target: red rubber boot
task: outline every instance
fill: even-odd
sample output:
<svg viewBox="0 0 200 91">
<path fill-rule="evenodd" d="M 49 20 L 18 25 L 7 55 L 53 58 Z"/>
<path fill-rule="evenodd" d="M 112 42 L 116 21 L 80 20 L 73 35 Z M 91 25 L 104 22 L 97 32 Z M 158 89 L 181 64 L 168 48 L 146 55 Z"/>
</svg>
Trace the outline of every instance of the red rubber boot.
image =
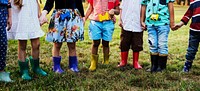
<svg viewBox="0 0 200 91">
<path fill-rule="evenodd" d="M 126 66 L 128 57 L 128 52 L 127 51 L 125 52 L 121 52 L 121 61 L 119 65 L 118 66 L 118 67 L 122 67 Z"/>
<path fill-rule="evenodd" d="M 138 63 L 139 56 L 139 52 L 133 52 L 133 65 L 135 69 L 141 69 L 143 67 L 139 65 L 141 64 Z"/>
</svg>

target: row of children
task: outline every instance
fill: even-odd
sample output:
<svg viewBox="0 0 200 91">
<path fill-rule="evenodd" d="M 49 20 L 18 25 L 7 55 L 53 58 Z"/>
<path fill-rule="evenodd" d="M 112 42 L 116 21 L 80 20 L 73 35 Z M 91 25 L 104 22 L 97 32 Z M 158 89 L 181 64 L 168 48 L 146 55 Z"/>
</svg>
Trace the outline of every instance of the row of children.
<svg viewBox="0 0 200 91">
<path fill-rule="evenodd" d="M 0 3 L 0 48 L 0 81 L 8 82 L 12 81 L 9 76 L 9 73 L 4 71 L 5 65 L 7 46 L 7 39 L 14 39 L 18 40 L 18 63 L 20 68 L 21 78 L 29 81 L 32 78 L 29 74 L 28 63 L 30 61 L 33 72 L 40 75 L 45 76 L 48 74 L 39 67 L 39 48 L 40 44 L 39 39 L 44 33 L 39 26 L 48 22 L 46 16 L 51 10 L 55 4 L 55 8 L 51 17 L 49 25 L 49 30 L 45 39 L 49 42 L 53 42 L 52 54 L 53 66 L 53 71 L 57 73 L 62 73 L 64 72 L 60 66 L 61 58 L 60 51 L 62 43 L 66 42 L 69 50 L 69 69 L 74 72 L 79 72 L 78 66 L 78 62 L 76 54 L 76 41 L 84 39 L 84 30 L 83 30 L 85 21 L 90 18 L 89 33 L 90 38 L 93 42 L 91 52 L 91 64 L 89 68 L 90 72 L 96 70 L 98 61 L 98 48 L 101 42 L 103 46 L 103 53 L 104 57 L 103 64 L 108 64 L 110 55 L 109 48 L 109 43 L 112 39 L 114 29 L 115 15 L 120 14 L 119 24 L 121 28 L 121 40 L 120 44 L 121 54 L 121 60 L 118 67 L 123 67 L 127 65 L 128 52 L 131 48 L 133 52 L 133 67 L 136 69 L 142 69 L 138 62 L 139 56 L 139 52 L 143 50 L 143 30 L 148 30 L 148 39 L 150 48 L 151 62 L 151 68 L 146 71 L 159 72 L 167 68 L 166 67 L 168 52 L 168 36 L 170 29 L 176 30 L 185 24 L 192 18 L 192 22 L 190 28 L 190 35 L 189 44 L 186 56 L 187 61 L 185 63 L 184 72 L 189 72 L 196 53 L 198 48 L 200 36 L 199 33 L 200 27 L 198 26 L 200 21 L 200 10 L 198 10 L 200 6 L 200 0 L 194 0 L 192 1 L 188 10 L 179 24 L 174 24 L 174 8 L 173 4 L 174 0 L 122 0 L 121 6 L 119 0 L 88 0 L 89 4 L 87 11 L 84 16 L 83 4 L 81 0 L 47 0 L 44 8 L 42 12 L 40 12 L 39 4 L 37 0 L 11 0 L 11 7 L 7 0 L 1 0 Z M 30 57 L 26 58 L 26 52 L 27 40 L 31 40 L 32 49 Z M 6 24 L 8 32 L 6 32 Z"/>
</svg>

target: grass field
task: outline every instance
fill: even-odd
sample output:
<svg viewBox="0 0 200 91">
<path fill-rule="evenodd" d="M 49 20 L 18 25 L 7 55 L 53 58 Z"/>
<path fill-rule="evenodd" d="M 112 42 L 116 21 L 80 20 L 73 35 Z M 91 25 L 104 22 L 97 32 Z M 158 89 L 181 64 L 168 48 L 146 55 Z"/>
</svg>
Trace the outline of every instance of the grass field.
<svg viewBox="0 0 200 91">
<path fill-rule="evenodd" d="M 120 39 L 120 28 L 116 25 L 115 31 L 114 33 L 112 42 L 110 44 L 111 49 L 110 64 L 108 65 L 102 65 L 101 62 L 103 58 L 102 55 L 102 48 L 100 47 L 99 53 L 100 57 L 99 58 L 98 69 L 94 72 L 89 72 L 88 69 L 90 62 L 90 50 L 92 41 L 88 38 L 88 21 L 85 27 L 85 40 L 77 43 L 77 56 L 78 54 L 80 72 L 76 74 L 69 71 L 68 68 L 68 52 L 66 44 L 63 45 L 61 53 L 63 59 L 62 63 L 62 67 L 65 71 L 65 73 L 60 75 L 58 74 L 54 74 L 51 69 L 52 63 L 51 57 L 51 53 L 52 43 L 45 42 L 45 37 L 41 37 L 41 46 L 40 50 L 41 66 L 44 70 L 48 72 L 48 76 L 44 77 L 33 75 L 31 70 L 31 75 L 34 79 L 30 81 L 24 81 L 20 78 L 18 70 L 17 57 L 17 41 L 9 41 L 8 53 L 7 58 L 7 66 L 6 70 L 11 72 L 11 78 L 16 81 L 12 83 L 0 83 L 0 91 L 9 90 L 45 90 L 74 90 L 89 91 L 87 90 L 95 91 L 113 90 L 117 91 L 128 90 L 134 91 L 143 90 L 159 90 L 163 91 L 167 90 L 190 91 L 200 91 L 200 54 L 198 51 L 194 64 L 190 73 L 181 73 L 184 64 L 186 51 L 188 43 L 188 32 L 189 27 L 185 26 L 177 31 L 171 31 L 169 35 L 169 54 L 167 66 L 167 70 L 161 73 L 156 73 L 150 74 L 144 70 L 150 66 L 149 55 L 149 51 L 147 41 L 147 32 L 144 32 L 144 50 L 140 54 L 140 63 L 144 68 L 140 70 L 136 70 L 132 68 L 132 54 L 130 50 L 129 55 L 129 59 L 128 61 L 129 65 L 125 69 L 120 69 L 116 67 L 120 59 L 120 51 L 119 47 Z M 182 16 L 187 9 L 187 6 L 175 6 L 175 18 L 178 23 Z M 30 56 L 30 42 L 28 42 L 27 52 Z M 47 29 L 47 24 L 42 27 L 45 32 Z"/>
</svg>

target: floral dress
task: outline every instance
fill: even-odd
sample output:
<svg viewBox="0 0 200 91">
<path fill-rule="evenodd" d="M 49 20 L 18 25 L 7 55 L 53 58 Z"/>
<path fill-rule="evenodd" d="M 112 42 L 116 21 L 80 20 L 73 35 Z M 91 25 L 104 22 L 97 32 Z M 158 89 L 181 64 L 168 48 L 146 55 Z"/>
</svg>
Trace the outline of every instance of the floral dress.
<svg viewBox="0 0 200 91">
<path fill-rule="evenodd" d="M 83 22 L 80 12 L 79 13 L 78 9 L 55 9 L 52 14 L 49 26 L 48 30 L 49 29 L 47 34 L 46 39 L 48 42 L 54 42 L 58 43 L 63 42 L 75 42 L 79 40 L 83 40 L 84 38 L 84 31 Z"/>
</svg>

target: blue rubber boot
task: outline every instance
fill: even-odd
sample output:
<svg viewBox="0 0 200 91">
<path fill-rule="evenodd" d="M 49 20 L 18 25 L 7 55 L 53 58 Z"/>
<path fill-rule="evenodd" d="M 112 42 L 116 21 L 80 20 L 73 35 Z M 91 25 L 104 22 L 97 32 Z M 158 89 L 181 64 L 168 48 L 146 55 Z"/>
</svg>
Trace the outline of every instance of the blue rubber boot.
<svg viewBox="0 0 200 91">
<path fill-rule="evenodd" d="M 52 67 L 54 72 L 59 73 L 60 74 L 64 72 L 61 67 L 60 64 L 61 60 L 61 56 L 57 57 L 53 57 L 53 67 Z"/>
<path fill-rule="evenodd" d="M 78 63 L 77 56 L 69 56 L 69 69 L 74 72 L 79 72 L 78 65 Z"/>
<path fill-rule="evenodd" d="M 4 72 L 0 72 L 0 81 L 5 82 L 13 82 L 10 77 L 10 73 L 8 72 L 2 71 Z"/>
<path fill-rule="evenodd" d="M 188 61 L 188 59 L 185 63 L 183 70 L 183 72 L 189 72 L 190 68 L 191 69 L 193 61 L 192 63 L 192 61 Z"/>
</svg>

